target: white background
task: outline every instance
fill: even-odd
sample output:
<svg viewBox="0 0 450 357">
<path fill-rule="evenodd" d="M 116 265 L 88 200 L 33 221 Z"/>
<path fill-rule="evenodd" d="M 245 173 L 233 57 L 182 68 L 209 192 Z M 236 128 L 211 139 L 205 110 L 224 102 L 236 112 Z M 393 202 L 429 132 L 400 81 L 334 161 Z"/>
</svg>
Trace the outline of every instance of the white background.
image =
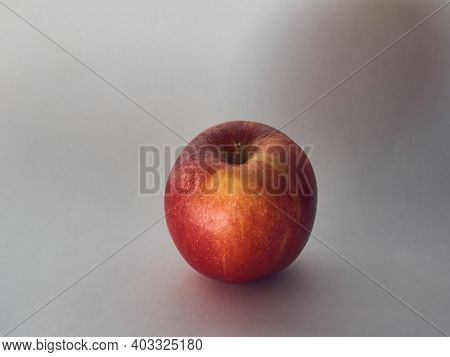
<svg viewBox="0 0 450 357">
<path fill-rule="evenodd" d="M 312 336 L 421 335 L 432 336 L 450 333 L 450 154 L 450 5 L 420 23 L 446 2 L 441 0 L 375 1 L 339 0 L 308 1 L 280 0 L 213 1 L 209 0 L 112 1 L 108 0 L 47 1 L 0 0 L 0 333 L 14 336 L 135 335 Z M 319 208 L 314 234 L 300 258 L 286 271 L 270 279 L 247 285 L 229 285 L 203 278 L 186 265 L 172 243 L 164 219 L 146 229 L 164 214 L 162 195 L 148 196 L 138 194 L 138 146 L 144 144 L 179 146 L 211 125 L 230 120 L 248 119 L 279 127 L 306 107 L 306 111 L 282 129 L 300 145 L 313 144 L 312 159 L 319 185 Z M 141 232 L 138 237 L 101 265 L 97 265 Z M 412 29 L 416 28 L 384 52 L 380 52 Z M 171 132 L 150 113 L 171 128 Z"/>
<path fill-rule="evenodd" d="M 202 346 L 201 350 L 182 350 L 181 338 L 177 339 L 178 350 L 141 350 L 139 346 L 151 348 L 151 343 L 148 338 L 143 338 L 144 343 L 141 342 L 141 338 L 137 338 L 137 349 L 133 348 L 136 338 L 117 337 L 113 338 L 80 338 L 54 337 L 52 338 L 39 338 L 39 350 L 30 352 L 2 351 L 2 355 L 11 356 L 23 355 L 44 356 L 54 355 L 61 356 L 72 356 L 77 352 L 74 347 L 80 347 L 83 340 L 86 348 L 104 348 L 109 345 L 111 350 L 82 350 L 79 354 L 86 356 L 98 356 L 115 354 L 136 356 L 161 354 L 165 356 L 170 355 L 185 355 L 194 356 L 203 355 L 228 356 L 237 352 L 241 354 L 258 354 L 267 355 L 280 354 L 284 356 L 297 356 L 300 350 L 302 354 L 321 356 L 345 356 L 352 357 L 361 355 L 361 351 L 367 349 L 366 356 L 370 357 L 388 354 L 408 354 L 408 356 L 422 356 L 429 353 L 441 354 L 448 349 L 450 339 L 422 338 L 333 338 L 313 338 L 309 337 L 295 338 L 279 337 L 269 338 L 259 337 L 247 338 L 231 337 L 225 338 L 209 337 L 201 339 Z M 0 342 L 19 343 L 29 342 L 35 347 L 37 338 L 25 338 L 0 338 Z M 70 346 L 65 350 L 57 350 L 57 343 L 62 349 L 62 346 Z M 158 339 L 154 339 L 154 346 L 160 346 Z M 163 336 L 162 346 L 168 343 Z M 171 337 L 169 343 L 174 342 Z M 192 340 L 197 341 L 197 337 Z"/>
</svg>

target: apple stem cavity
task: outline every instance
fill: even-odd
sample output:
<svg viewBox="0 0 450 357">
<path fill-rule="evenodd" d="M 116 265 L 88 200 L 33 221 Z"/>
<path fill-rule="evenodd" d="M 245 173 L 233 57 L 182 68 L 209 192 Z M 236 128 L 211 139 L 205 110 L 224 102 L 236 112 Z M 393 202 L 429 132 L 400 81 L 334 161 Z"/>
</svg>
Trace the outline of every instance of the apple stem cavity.
<svg viewBox="0 0 450 357">
<path fill-rule="evenodd" d="M 247 150 L 244 149 L 246 148 L 242 146 L 239 140 L 233 140 L 233 149 L 231 153 L 227 153 L 227 161 L 232 164 L 239 165 L 244 164 L 248 159 Z"/>
</svg>

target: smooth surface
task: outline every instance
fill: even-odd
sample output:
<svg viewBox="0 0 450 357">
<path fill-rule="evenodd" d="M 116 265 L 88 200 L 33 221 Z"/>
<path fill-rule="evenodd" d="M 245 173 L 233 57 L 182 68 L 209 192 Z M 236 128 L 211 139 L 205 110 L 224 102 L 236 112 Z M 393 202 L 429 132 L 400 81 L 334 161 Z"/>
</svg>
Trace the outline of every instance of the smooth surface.
<svg viewBox="0 0 450 357">
<path fill-rule="evenodd" d="M 17 328 L 10 335 L 396 335 L 438 335 L 450 333 L 450 240 L 449 236 L 450 176 L 450 71 L 450 7 L 446 7 L 282 130 L 301 145 L 313 144 L 311 156 L 319 184 L 319 212 L 314 232 L 327 246 L 312 238 L 296 263 L 277 277 L 247 286 L 226 285 L 203 278 L 186 265 L 171 242 L 163 219 L 87 276 L 83 275 L 163 215 L 162 195 L 139 195 L 138 152 L 139 144 L 179 145 L 209 126 L 226 120 L 250 119 L 278 127 L 442 5 L 444 1 L 191 1 L 134 1 L 125 3 L 116 1 L 44 1 L 34 2 L 7 0 L 8 5 L 65 49 L 60 48 L 0 3 L 0 269 L 0 334 L 5 333 L 81 277 L 85 276 Z M 177 136 L 125 97 L 124 92 L 170 126 Z M 351 264 L 356 265 L 386 289 L 380 287 Z M 67 50 L 91 69 L 69 56 Z"/>
</svg>

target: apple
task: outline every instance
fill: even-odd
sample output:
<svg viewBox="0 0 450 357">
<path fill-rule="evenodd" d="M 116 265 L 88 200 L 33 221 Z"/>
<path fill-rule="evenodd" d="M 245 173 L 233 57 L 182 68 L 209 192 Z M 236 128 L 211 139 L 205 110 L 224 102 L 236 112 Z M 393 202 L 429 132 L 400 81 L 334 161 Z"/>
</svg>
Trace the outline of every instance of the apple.
<svg viewBox="0 0 450 357">
<path fill-rule="evenodd" d="M 231 282 L 247 282 L 267 276 L 280 271 L 292 263 L 298 256 L 307 242 L 314 223 L 317 203 L 317 186 L 313 169 L 305 152 L 285 134 L 267 125 L 249 121 L 231 121 L 214 126 L 202 132 L 187 145 L 177 159 L 169 175 L 165 192 L 165 210 L 168 229 L 179 252 L 194 269 L 211 278 Z"/>
</svg>

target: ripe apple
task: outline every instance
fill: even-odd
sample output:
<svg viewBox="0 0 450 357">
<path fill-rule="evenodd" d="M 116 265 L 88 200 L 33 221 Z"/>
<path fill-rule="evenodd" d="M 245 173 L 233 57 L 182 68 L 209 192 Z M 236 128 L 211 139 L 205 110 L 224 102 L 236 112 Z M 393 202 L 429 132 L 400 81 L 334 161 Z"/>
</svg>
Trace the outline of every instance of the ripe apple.
<svg viewBox="0 0 450 357">
<path fill-rule="evenodd" d="M 245 282 L 261 278 L 282 270 L 294 261 L 306 244 L 314 223 L 317 203 L 317 187 L 313 169 L 305 152 L 285 134 L 269 126 L 260 123 L 247 121 L 232 121 L 217 125 L 202 132 L 187 145 L 178 158 L 169 176 L 165 193 L 165 208 L 167 224 L 175 245 L 188 263 L 199 272 L 214 279 L 232 282 Z"/>
</svg>

